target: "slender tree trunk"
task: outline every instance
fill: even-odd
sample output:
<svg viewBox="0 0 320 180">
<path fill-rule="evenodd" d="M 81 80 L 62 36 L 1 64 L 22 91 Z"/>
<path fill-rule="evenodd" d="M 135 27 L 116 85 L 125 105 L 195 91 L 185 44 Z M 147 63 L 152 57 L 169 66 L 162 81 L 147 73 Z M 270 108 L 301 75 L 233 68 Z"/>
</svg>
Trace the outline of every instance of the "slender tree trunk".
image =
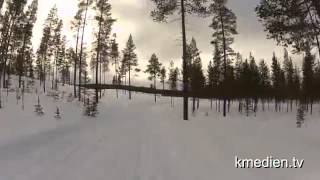
<svg viewBox="0 0 320 180">
<path fill-rule="evenodd" d="M 224 28 L 224 24 L 222 16 L 222 14 L 220 11 L 220 19 L 222 27 L 223 44 L 224 58 L 224 94 L 226 90 L 225 88 L 226 86 L 227 67 L 227 62 L 226 47 L 225 32 Z M 223 109 L 223 116 L 226 117 L 226 110 L 227 102 L 226 95 L 224 96 Z"/>
<path fill-rule="evenodd" d="M 43 70 L 44 70 L 43 75 L 43 82 L 44 80 L 43 84 L 43 89 L 45 94 L 46 90 L 46 65 L 44 65 Z M 45 54 L 45 59 L 46 59 L 46 55 Z M 45 61 L 46 61 L 46 60 L 45 60 Z"/>
<path fill-rule="evenodd" d="M 117 85 L 121 84 L 119 83 L 119 79 L 118 76 L 119 76 L 117 72 L 118 67 L 117 66 L 117 60 L 118 62 L 117 58 L 114 58 L 114 61 L 115 65 L 114 63 L 115 69 L 116 82 L 116 86 Z M 118 100 L 118 87 L 116 90 L 116 95 Z"/>
<path fill-rule="evenodd" d="M 81 42 L 79 62 L 79 81 L 78 96 L 80 102 L 81 100 L 81 87 L 82 79 L 81 81 L 82 69 L 82 60 L 83 48 L 84 34 L 86 25 L 87 15 L 89 3 L 89 0 L 86 1 L 86 6 L 85 15 L 83 20 L 83 24 L 82 33 Z"/>
<path fill-rule="evenodd" d="M 156 87 L 156 76 L 154 76 L 154 86 L 155 92 L 157 88 Z M 154 95 L 155 101 L 156 102 L 157 102 L 156 93 L 156 91 Z"/>
<path fill-rule="evenodd" d="M 3 47 L 1 49 L 1 57 L 0 55 L 1 60 L 0 61 L 2 65 L 2 69 L 0 73 L 1 73 L 0 80 L 0 83 L 4 83 L 3 84 L 3 88 L 5 88 L 5 81 L 6 77 L 5 76 L 7 60 L 7 50 L 9 45 L 7 44 L 10 44 L 11 34 L 12 30 L 11 32 L 12 25 L 13 27 L 15 17 L 11 17 L 8 24 L 9 24 L 9 26 L 6 31 L 4 37 L 6 38 L 2 39 L 2 45 Z M 2 82 L 1 81 L 2 79 L 4 81 Z M 2 76 L 3 74 L 3 78 Z"/>
<path fill-rule="evenodd" d="M 6 73 L 6 69 L 8 57 L 8 53 L 9 49 L 12 36 L 13 31 L 12 30 L 12 26 L 14 25 L 15 21 L 16 20 L 12 20 L 12 24 L 9 26 L 8 35 L 9 33 L 8 38 L 8 40 L 5 45 L 5 50 L 3 69 L 3 87 L 5 87 Z M 12 18 L 15 19 L 15 18 L 16 17 Z"/>
<path fill-rule="evenodd" d="M 129 83 L 128 81 L 129 85 L 129 88 L 131 87 L 131 66 L 129 61 L 129 81 L 128 79 Z M 131 90 L 129 89 L 129 97 L 130 101 L 132 97 L 131 94 Z"/>
<path fill-rule="evenodd" d="M 100 72 L 99 77 L 100 75 L 99 82 L 100 86 L 102 83 L 102 62 L 103 64 L 102 59 L 100 56 L 100 63 L 99 64 L 100 68 Z M 100 93 L 100 100 L 102 97 L 102 89 L 99 89 Z"/>
<path fill-rule="evenodd" d="M 201 99 L 197 98 L 197 110 L 199 110 L 200 106 L 200 100 Z"/>
<path fill-rule="evenodd" d="M 187 49 L 186 34 L 185 17 L 185 0 L 181 0 L 181 11 L 182 25 L 182 32 L 183 50 L 183 90 L 184 94 L 183 101 L 183 118 L 184 120 L 188 120 L 188 80 L 187 75 L 188 77 L 187 66 L 187 55 L 186 57 Z"/>
<path fill-rule="evenodd" d="M 195 111 L 195 97 L 193 97 L 192 100 L 192 113 L 196 112 Z"/>
<path fill-rule="evenodd" d="M 57 58 L 55 58 L 55 80 L 54 78 L 55 86 L 55 90 L 58 90 L 58 71 L 57 62 Z M 56 54 L 58 57 L 58 52 Z"/>
<path fill-rule="evenodd" d="M 74 98 L 78 97 L 77 96 L 76 82 L 77 80 L 77 69 L 78 53 L 78 45 L 79 41 L 80 27 L 81 27 L 80 24 L 77 31 L 76 46 L 75 52 L 74 63 L 74 73 L 73 71 L 74 77 L 73 76 L 74 86 Z M 79 21 L 80 23 L 80 20 Z"/>
<path fill-rule="evenodd" d="M 23 68 L 24 58 L 26 44 L 26 40 L 25 36 L 26 36 L 24 33 L 23 38 L 23 45 L 21 54 L 21 58 L 19 62 L 18 61 L 19 67 L 19 88 L 21 88 L 21 84 L 24 67 Z"/>
<path fill-rule="evenodd" d="M 99 28 L 98 37 L 97 44 L 96 61 L 96 88 L 98 88 L 99 80 L 99 61 L 101 66 L 101 64 L 100 59 L 100 49 L 101 45 L 100 47 L 101 36 L 102 20 L 102 14 L 103 16 L 102 12 L 104 11 L 101 11 L 99 23 Z M 98 89 L 96 89 L 96 103 L 98 103 L 99 98 L 98 93 Z M 101 69 L 101 68 L 100 66 L 100 71 Z M 101 76 L 101 73 L 100 74 Z"/>
</svg>

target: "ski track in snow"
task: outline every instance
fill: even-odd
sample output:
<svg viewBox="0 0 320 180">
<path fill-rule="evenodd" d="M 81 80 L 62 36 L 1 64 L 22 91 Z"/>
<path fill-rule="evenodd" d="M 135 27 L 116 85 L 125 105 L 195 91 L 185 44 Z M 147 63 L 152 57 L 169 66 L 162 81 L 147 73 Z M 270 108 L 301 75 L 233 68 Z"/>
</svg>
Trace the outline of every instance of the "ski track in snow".
<svg viewBox="0 0 320 180">
<path fill-rule="evenodd" d="M 317 180 L 319 176 L 320 158 L 318 154 L 320 149 L 319 121 L 319 114 L 315 113 L 314 117 L 310 118 L 308 126 L 300 129 L 295 128 L 295 114 L 289 117 L 284 113 L 268 115 L 261 113 L 263 118 L 248 118 L 232 112 L 229 117 L 225 118 L 206 107 L 210 103 L 202 101 L 204 107 L 189 121 L 183 121 L 181 115 L 181 101 L 176 99 L 175 109 L 170 108 L 170 98 L 159 97 L 159 101 L 155 105 L 152 95 L 133 94 L 133 100 L 129 101 L 121 90 L 119 99 L 116 99 L 113 91 L 108 91 L 99 106 L 99 113 L 97 118 L 89 118 L 82 116 L 82 106 L 77 102 L 68 103 L 59 101 L 55 102 L 51 97 L 41 96 L 42 105 L 47 113 L 42 117 L 38 117 L 33 113 L 36 100 L 35 95 L 26 95 L 24 111 L 15 103 L 15 95 L 10 94 L 8 106 L 0 111 L 0 180 L 210 180 L 214 179 L 229 180 L 233 179 L 248 180 L 302 180 Z M 264 158 L 269 155 L 279 156 L 283 158 L 290 158 L 294 156 L 305 159 L 305 167 L 301 169 L 234 169 L 234 155 L 249 158 Z M 53 118 L 56 105 L 62 111 L 62 119 L 57 121 Z M 205 116 L 205 112 L 209 112 L 209 117 Z"/>
</svg>

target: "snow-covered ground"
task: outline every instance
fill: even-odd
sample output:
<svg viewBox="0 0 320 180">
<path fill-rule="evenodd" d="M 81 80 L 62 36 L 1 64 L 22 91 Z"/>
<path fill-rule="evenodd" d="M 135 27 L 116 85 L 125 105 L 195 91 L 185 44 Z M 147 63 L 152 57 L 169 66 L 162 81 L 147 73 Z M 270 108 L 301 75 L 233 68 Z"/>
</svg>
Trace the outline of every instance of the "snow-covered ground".
<svg viewBox="0 0 320 180">
<path fill-rule="evenodd" d="M 170 98 L 164 97 L 159 97 L 158 102 L 154 104 L 152 95 L 133 94 L 133 100 L 129 101 L 126 95 L 121 90 L 119 100 L 115 95 L 115 91 L 107 91 L 99 106 L 99 114 L 95 119 L 83 116 L 83 105 L 76 101 L 68 102 L 67 97 L 72 88 L 61 88 L 65 98 L 56 100 L 48 96 L 40 95 L 41 104 L 45 112 L 44 116 L 37 116 L 34 112 L 38 97 L 34 94 L 26 94 L 24 101 L 24 110 L 20 100 L 17 104 L 15 92 L 9 93 L 7 100 L 3 93 L 6 108 L 0 109 L 0 180 L 211 180 L 215 179 L 224 180 L 318 180 L 320 176 L 320 115 L 318 105 L 314 109 L 313 116 L 308 116 L 302 128 L 296 128 L 296 113 L 281 113 L 259 112 L 257 116 L 246 117 L 237 113 L 234 107 L 228 117 L 224 118 L 214 110 L 210 110 L 209 102 L 203 100 L 199 111 L 188 121 L 182 121 L 181 99 L 176 99 L 174 108 L 170 108 Z M 305 160 L 304 167 L 300 169 L 237 169 L 234 162 L 235 156 L 246 158 L 264 158 L 268 156 L 290 159 L 294 157 Z M 57 106 L 60 110 L 62 118 L 58 120 L 54 118 Z"/>
</svg>

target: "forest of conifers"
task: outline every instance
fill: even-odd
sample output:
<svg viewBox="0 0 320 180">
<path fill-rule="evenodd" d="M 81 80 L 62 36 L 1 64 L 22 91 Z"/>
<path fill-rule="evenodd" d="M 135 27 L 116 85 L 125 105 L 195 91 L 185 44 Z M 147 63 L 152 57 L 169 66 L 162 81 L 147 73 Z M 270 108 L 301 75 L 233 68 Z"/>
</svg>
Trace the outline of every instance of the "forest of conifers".
<svg viewBox="0 0 320 180">
<path fill-rule="evenodd" d="M 172 62 L 170 67 L 164 67 L 155 53 L 150 52 L 150 59 L 147 67 L 138 67 L 138 57 L 134 40 L 134 34 L 130 35 L 124 49 L 120 52 L 117 41 L 117 35 L 112 33 L 112 26 L 117 20 L 113 18 L 111 13 L 112 3 L 107 0 L 78 0 L 78 10 L 70 27 L 74 34 L 75 47 L 71 46 L 66 41 L 66 37 L 62 32 L 63 26 L 68 23 L 59 18 L 56 5 L 49 12 L 44 24 L 39 48 L 34 50 L 32 42 L 34 24 L 37 20 L 38 0 L 0 0 L 1 15 L 0 20 L 1 25 L 0 34 L 0 82 L 2 88 L 8 88 L 11 83 L 10 76 L 15 75 L 19 78 L 17 87 L 22 88 L 26 86 L 24 79 L 38 79 L 45 93 L 47 87 L 45 82 L 50 81 L 50 88 L 58 90 L 58 83 L 74 85 L 74 97 L 83 102 L 81 85 L 89 83 L 97 85 L 106 84 L 105 79 L 108 70 L 114 68 L 113 84 L 133 86 L 132 79 L 134 73 L 145 73 L 149 75 L 148 79 L 153 82 L 152 88 L 157 88 L 157 81 L 163 83 L 159 89 L 181 90 L 186 93 L 207 95 L 211 97 L 224 100 L 224 112 L 227 100 L 248 98 L 275 100 L 279 101 L 300 99 L 309 102 L 317 102 L 320 98 L 320 65 L 319 61 L 320 45 L 319 39 L 320 31 L 320 2 L 316 0 L 261 0 L 255 10 L 258 18 L 263 25 L 269 39 L 274 39 L 284 51 L 281 55 L 270 52 L 270 59 L 258 60 L 252 55 L 244 57 L 233 48 L 234 36 L 238 35 L 236 15 L 227 6 L 227 0 L 173 0 L 169 1 L 151 0 L 154 4 L 154 9 L 151 13 L 151 18 L 158 22 L 167 22 L 168 18 L 176 16 L 181 17 L 182 43 L 182 61 Z M 202 67 L 202 62 L 195 38 L 188 37 L 185 25 L 187 15 L 199 16 L 199 22 L 208 17 L 212 20 L 208 27 L 212 29 L 211 43 L 213 55 L 207 68 Z M 89 21 L 94 24 L 94 39 L 90 42 L 85 42 L 85 29 L 89 27 Z M 188 98 L 187 95 L 184 99 L 184 119 L 187 119 Z M 303 59 L 294 59 L 290 57 L 290 53 L 303 54 Z M 95 13 L 94 19 L 88 19 L 88 13 Z M 99 99 L 98 91 L 96 91 L 95 100 Z M 181 63 L 183 68 L 178 67 Z"/>
</svg>

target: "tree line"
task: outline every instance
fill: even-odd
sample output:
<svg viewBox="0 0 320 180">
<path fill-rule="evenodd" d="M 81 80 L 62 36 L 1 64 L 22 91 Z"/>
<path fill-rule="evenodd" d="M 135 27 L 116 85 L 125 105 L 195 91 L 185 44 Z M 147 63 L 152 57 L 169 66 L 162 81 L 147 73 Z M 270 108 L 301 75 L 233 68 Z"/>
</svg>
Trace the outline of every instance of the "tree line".
<svg viewBox="0 0 320 180">
<path fill-rule="evenodd" d="M 78 8 L 70 27 L 74 35 L 74 46 L 67 42 L 67 37 L 63 34 L 64 22 L 58 15 L 58 10 L 56 6 L 51 9 L 44 23 L 39 48 L 34 52 L 32 42 L 34 24 L 37 20 L 38 0 L 8 0 L 0 2 L 1 13 L 0 44 L 0 86 L 8 87 L 11 73 L 19 76 L 18 85 L 20 89 L 25 87 L 24 78 L 39 79 L 44 92 L 47 88 L 47 82 L 51 82 L 51 89 L 58 89 L 58 83 L 74 85 L 73 97 L 85 102 L 85 91 L 81 85 L 92 82 L 97 85 L 106 83 L 106 75 L 111 64 L 114 69 L 113 83 L 118 85 L 123 84 L 131 86 L 133 77 L 141 71 L 149 74 L 148 79 L 154 82 L 151 88 L 157 88 L 157 79 L 162 85 L 163 90 L 166 83 L 171 90 L 181 90 L 187 95 L 183 98 L 184 120 L 188 119 L 188 94 L 207 94 L 217 98 L 223 100 L 224 115 L 226 115 L 227 102 L 233 99 L 251 98 L 256 99 L 271 99 L 282 100 L 303 98 L 308 101 L 315 101 L 319 99 L 320 81 L 320 66 L 319 62 L 320 48 L 319 36 L 320 32 L 320 3 L 316 0 L 273 0 L 275 1 L 261 0 L 255 10 L 267 33 L 267 38 L 275 39 L 279 46 L 292 47 L 294 53 L 304 53 L 303 64 L 300 68 L 289 55 L 289 52 L 285 48 L 283 57 L 279 58 L 271 52 L 271 66 L 267 65 L 267 60 L 257 61 L 252 54 L 248 57 L 244 58 L 231 47 L 237 34 L 237 17 L 227 5 L 227 0 L 173 0 L 169 1 L 151 0 L 155 6 L 150 15 L 156 22 L 166 22 L 170 16 L 177 16 L 181 17 L 182 47 L 182 68 L 176 67 L 173 61 L 169 67 L 164 67 L 155 53 L 151 55 L 149 63 L 145 69 L 138 68 L 138 57 L 132 34 L 129 36 L 125 48 L 121 51 L 117 42 L 117 34 L 112 34 L 112 26 L 117 20 L 112 17 L 111 11 L 112 7 L 108 0 L 77 0 Z M 187 15 L 192 15 L 212 19 L 208 25 L 212 30 L 212 42 L 213 56 L 207 68 L 207 73 L 203 69 L 200 54 L 195 38 L 189 40 L 185 26 Z M 94 24 L 94 39 L 90 42 L 85 41 L 86 31 L 89 23 Z M 95 101 L 98 102 L 102 94 L 100 90 L 95 91 Z M 89 13 L 94 14 L 94 18 L 89 20 Z M 193 110 L 195 106 L 196 98 L 193 98 Z M 128 99 L 132 98 L 130 90 Z M 319 55 L 314 54 L 316 48 Z"/>
</svg>

